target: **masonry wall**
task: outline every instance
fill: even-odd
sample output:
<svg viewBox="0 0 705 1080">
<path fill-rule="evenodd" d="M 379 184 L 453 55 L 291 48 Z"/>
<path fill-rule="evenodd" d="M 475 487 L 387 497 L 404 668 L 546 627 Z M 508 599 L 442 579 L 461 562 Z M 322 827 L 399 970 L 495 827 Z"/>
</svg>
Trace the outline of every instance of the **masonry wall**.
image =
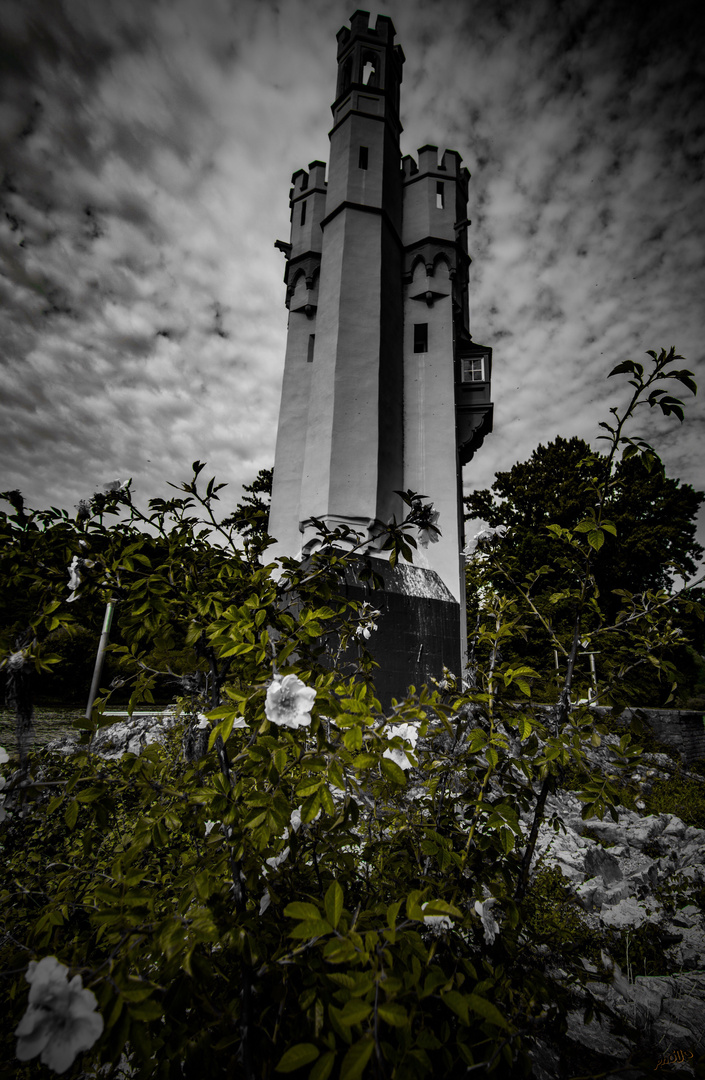
<svg viewBox="0 0 705 1080">
<path fill-rule="evenodd" d="M 699 711 L 646 708 L 626 709 L 620 719 L 628 722 L 634 714 L 647 722 L 658 739 L 678 751 L 684 762 L 688 764 L 700 758 L 705 759 L 705 725 L 703 713 Z"/>
</svg>

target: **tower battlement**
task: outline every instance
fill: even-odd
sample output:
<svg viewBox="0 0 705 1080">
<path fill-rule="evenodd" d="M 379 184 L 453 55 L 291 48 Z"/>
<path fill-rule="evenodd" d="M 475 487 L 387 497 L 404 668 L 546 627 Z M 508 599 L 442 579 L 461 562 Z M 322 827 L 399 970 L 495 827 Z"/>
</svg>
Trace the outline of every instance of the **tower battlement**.
<svg viewBox="0 0 705 1080">
<path fill-rule="evenodd" d="M 352 39 L 359 37 L 368 37 L 378 42 L 392 44 L 395 36 L 395 28 L 390 17 L 378 14 L 374 28 L 370 26 L 370 13 L 363 10 L 358 10 L 350 17 L 350 27 L 343 27 L 336 36 L 338 44 L 338 60 Z"/>
<path fill-rule="evenodd" d="M 459 180 L 467 187 L 471 175 L 468 169 L 462 165 L 462 156 L 455 150 L 445 150 L 439 159 L 437 146 L 425 145 L 417 150 L 418 164 L 412 155 L 405 155 L 402 160 L 403 183 L 407 183 L 413 179 L 419 179 L 423 176 L 431 174 L 443 174 L 443 178 Z"/>
<path fill-rule="evenodd" d="M 301 197 L 311 193 L 316 189 L 325 191 L 326 185 L 325 175 L 327 163 L 316 160 L 308 164 L 308 170 L 300 169 L 293 174 L 291 179 L 292 185 L 290 192 L 290 204 Z"/>
</svg>

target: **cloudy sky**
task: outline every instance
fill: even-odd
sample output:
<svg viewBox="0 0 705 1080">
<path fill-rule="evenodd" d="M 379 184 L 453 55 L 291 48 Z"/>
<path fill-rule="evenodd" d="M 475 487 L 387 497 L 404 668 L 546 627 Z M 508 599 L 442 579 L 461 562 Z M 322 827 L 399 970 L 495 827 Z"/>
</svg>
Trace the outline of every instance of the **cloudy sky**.
<svg viewBox="0 0 705 1080">
<path fill-rule="evenodd" d="M 107 480 L 131 477 L 141 498 L 166 494 L 165 482 L 187 479 L 193 459 L 203 459 L 234 495 L 273 459 L 286 329 L 282 256 L 272 244 L 289 236 L 288 192 L 292 172 L 316 158 L 326 160 L 336 71 L 336 34 L 356 5 L 335 0 L 4 0 L 0 9 L 0 206 L 0 452 L 4 465 L 0 489 L 19 487 L 33 506 L 73 505 Z M 389 0 L 381 13 L 391 16 L 406 56 L 402 89 L 403 153 L 429 143 L 459 151 L 470 171 L 471 328 L 475 339 L 494 348 L 495 431 L 465 472 L 465 489 L 488 486 L 495 475 L 558 434 L 593 439 L 616 394 L 609 368 L 625 358 L 641 359 L 646 350 L 674 345 L 701 380 L 705 347 L 705 62 L 705 7 L 673 0 Z M 644 412 L 640 431 L 659 448 L 670 475 L 704 488 L 703 401 L 687 396 L 689 418 L 683 426 Z"/>
</svg>

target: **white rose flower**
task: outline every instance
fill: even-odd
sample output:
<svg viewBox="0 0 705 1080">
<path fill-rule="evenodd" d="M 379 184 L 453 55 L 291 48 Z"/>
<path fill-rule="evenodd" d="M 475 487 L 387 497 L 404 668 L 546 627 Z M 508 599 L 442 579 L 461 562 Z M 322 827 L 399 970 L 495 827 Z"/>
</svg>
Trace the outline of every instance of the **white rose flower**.
<svg viewBox="0 0 705 1080">
<path fill-rule="evenodd" d="M 275 674 L 272 684 L 268 687 L 265 703 L 265 713 L 269 721 L 275 724 L 296 729 L 309 726 L 311 722 L 311 712 L 316 694 L 315 690 L 307 687 L 296 675 L 291 674 L 284 677 Z"/>
<path fill-rule="evenodd" d="M 389 738 L 401 737 L 405 742 L 410 743 L 412 749 L 415 748 L 418 738 L 418 730 L 416 726 L 412 724 L 407 723 L 393 726 L 387 732 Z M 383 757 L 387 758 L 393 761 L 397 764 L 404 770 L 412 768 L 412 763 L 402 748 L 391 747 L 384 751 Z"/>
<path fill-rule="evenodd" d="M 63 1073 L 70 1067 L 80 1052 L 90 1049 L 101 1035 L 104 1027 L 103 1017 L 96 1011 L 97 1001 L 92 991 L 83 988 L 81 975 L 77 975 L 68 982 L 68 968 L 53 957 L 45 957 L 40 962 L 30 961 L 26 977 L 31 986 L 27 1011 L 14 1032 L 18 1039 L 16 1055 L 23 1062 L 41 1054 L 41 1061 L 55 1072 Z"/>
<path fill-rule="evenodd" d="M 486 944 L 493 944 L 499 929 L 499 925 L 491 914 L 491 908 L 496 902 L 496 898 L 489 898 L 482 902 L 476 901 L 474 907 L 476 912 L 480 917 L 482 922 L 484 933 L 484 937 Z"/>
<path fill-rule="evenodd" d="M 275 870 L 286 860 L 289 854 L 290 849 L 288 846 L 277 856 L 270 857 L 266 860 L 266 864 L 270 867 Z"/>
</svg>

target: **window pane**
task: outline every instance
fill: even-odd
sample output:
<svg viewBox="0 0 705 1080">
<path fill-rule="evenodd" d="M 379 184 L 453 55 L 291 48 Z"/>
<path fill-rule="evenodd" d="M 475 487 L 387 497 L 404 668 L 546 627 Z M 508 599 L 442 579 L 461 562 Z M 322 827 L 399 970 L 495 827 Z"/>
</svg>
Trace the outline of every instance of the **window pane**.
<svg viewBox="0 0 705 1080">
<path fill-rule="evenodd" d="M 436 206 L 439 210 L 444 208 L 444 186 L 443 182 L 437 182 L 436 187 Z"/>
<path fill-rule="evenodd" d="M 462 361 L 461 381 L 466 382 L 480 382 L 484 381 L 484 359 L 481 357 L 472 358 L 464 357 Z"/>
<path fill-rule="evenodd" d="M 428 324 L 414 324 L 414 353 L 424 353 L 428 351 Z"/>
<path fill-rule="evenodd" d="M 368 168 L 368 148 L 365 146 L 359 146 L 359 168 L 365 170 Z"/>
</svg>

